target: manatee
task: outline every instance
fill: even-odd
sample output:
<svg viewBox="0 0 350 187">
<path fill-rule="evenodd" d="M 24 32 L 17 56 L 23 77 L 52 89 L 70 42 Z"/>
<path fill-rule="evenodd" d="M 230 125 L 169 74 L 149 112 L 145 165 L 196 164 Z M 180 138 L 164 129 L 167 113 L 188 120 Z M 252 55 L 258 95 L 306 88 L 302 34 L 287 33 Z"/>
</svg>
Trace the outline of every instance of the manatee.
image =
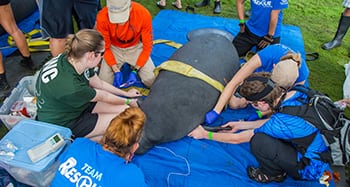
<svg viewBox="0 0 350 187">
<path fill-rule="evenodd" d="M 200 79 L 186 76 L 181 74 L 166 70 L 161 70 L 151 88 L 148 96 L 140 103 L 140 107 L 145 113 L 147 117 L 141 138 L 139 147 L 135 154 L 143 154 L 156 145 L 167 142 L 177 140 L 185 136 L 205 120 L 205 114 L 214 107 L 221 93 L 218 89 Z M 189 41 L 171 55 L 168 61 L 173 60 L 181 62 L 191 66 L 215 80 L 219 82 L 224 86 L 225 80 L 229 81 L 238 70 L 240 66 L 238 54 L 226 32 L 220 32 L 212 29 L 207 32 L 200 31 L 190 33 Z"/>
<path fill-rule="evenodd" d="M 211 28 L 206 28 L 202 29 L 197 29 L 190 32 L 187 35 L 188 40 L 192 40 L 199 37 L 210 37 L 210 35 L 221 35 L 225 37 L 230 41 L 233 41 L 234 38 L 232 34 L 224 30 L 222 30 Z"/>
</svg>

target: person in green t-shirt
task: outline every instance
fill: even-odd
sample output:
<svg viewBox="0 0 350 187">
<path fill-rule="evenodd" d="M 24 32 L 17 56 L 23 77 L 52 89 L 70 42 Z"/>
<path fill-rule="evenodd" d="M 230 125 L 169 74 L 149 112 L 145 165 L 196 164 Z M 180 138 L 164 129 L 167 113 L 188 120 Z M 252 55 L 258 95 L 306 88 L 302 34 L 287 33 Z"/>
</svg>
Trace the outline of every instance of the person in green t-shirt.
<svg viewBox="0 0 350 187">
<path fill-rule="evenodd" d="M 37 114 L 38 120 L 67 127 L 71 129 L 75 137 L 86 137 L 95 140 L 99 140 L 102 136 L 111 120 L 117 115 L 130 106 L 138 106 L 135 97 L 142 96 L 136 89 L 132 89 L 127 92 L 119 89 L 108 83 L 100 79 L 94 71 L 94 69 L 99 63 L 103 57 L 104 51 L 104 42 L 103 37 L 98 31 L 91 29 L 83 29 L 73 35 L 68 36 L 66 42 L 65 52 L 53 58 L 42 67 L 37 80 L 35 94 L 37 98 L 37 105 L 38 109 Z"/>
</svg>

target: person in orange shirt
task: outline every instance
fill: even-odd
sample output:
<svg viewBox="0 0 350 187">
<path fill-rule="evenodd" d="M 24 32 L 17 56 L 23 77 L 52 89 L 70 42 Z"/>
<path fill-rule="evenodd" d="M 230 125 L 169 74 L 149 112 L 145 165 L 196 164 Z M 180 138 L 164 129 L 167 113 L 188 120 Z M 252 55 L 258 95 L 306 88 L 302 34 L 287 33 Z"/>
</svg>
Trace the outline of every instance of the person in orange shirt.
<svg viewBox="0 0 350 187">
<path fill-rule="evenodd" d="M 131 2 L 131 0 L 107 0 L 106 2 L 107 6 L 102 9 L 98 14 L 96 20 L 96 29 L 103 35 L 105 42 L 105 51 L 104 58 L 102 62 L 99 74 L 100 78 L 112 84 L 120 73 L 120 69 L 123 64 L 126 63 L 130 64 L 134 70 L 132 72 L 127 83 L 131 81 L 130 77 L 134 77 L 138 74 L 144 84 L 148 87 L 150 87 L 154 81 L 155 77 L 153 71 L 155 67 L 151 58 L 150 58 L 152 47 L 152 17 L 148 10 L 140 4 L 135 2 Z"/>
</svg>

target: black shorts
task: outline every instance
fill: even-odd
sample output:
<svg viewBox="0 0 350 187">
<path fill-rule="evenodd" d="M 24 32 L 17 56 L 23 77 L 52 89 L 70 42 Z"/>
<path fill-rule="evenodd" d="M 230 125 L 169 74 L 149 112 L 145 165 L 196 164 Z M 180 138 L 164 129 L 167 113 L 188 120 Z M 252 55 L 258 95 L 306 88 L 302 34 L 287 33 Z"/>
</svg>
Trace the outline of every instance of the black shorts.
<svg viewBox="0 0 350 187">
<path fill-rule="evenodd" d="M 96 17 L 99 7 L 99 0 L 39 0 L 40 20 L 42 32 L 44 38 L 48 37 L 57 38 L 65 38 L 69 34 L 75 33 L 74 32 L 72 16 L 74 16 L 77 21 L 79 29 L 88 28 L 92 29 L 95 25 Z"/>
<path fill-rule="evenodd" d="M 245 27 L 245 31 L 246 32 L 242 33 L 239 32 L 232 42 L 236 49 L 239 56 L 240 57 L 244 57 L 255 45 L 256 47 L 261 40 L 263 38 L 256 35 L 249 30 L 247 26 Z M 281 43 L 280 42 L 280 37 L 275 37 L 272 43 L 273 44 Z M 256 51 L 262 50 L 257 47 Z"/>
<path fill-rule="evenodd" d="M 10 3 L 10 0 L 0 0 L 0 6 L 6 5 Z"/>
<path fill-rule="evenodd" d="M 74 138 L 79 137 L 84 137 L 90 133 L 95 127 L 98 119 L 98 114 L 96 113 L 91 113 L 94 108 L 96 104 L 96 102 L 92 102 L 88 108 L 82 112 L 82 113 L 78 118 L 77 120 L 72 123 L 71 124 L 69 127 L 72 131 L 73 135 Z"/>
</svg>

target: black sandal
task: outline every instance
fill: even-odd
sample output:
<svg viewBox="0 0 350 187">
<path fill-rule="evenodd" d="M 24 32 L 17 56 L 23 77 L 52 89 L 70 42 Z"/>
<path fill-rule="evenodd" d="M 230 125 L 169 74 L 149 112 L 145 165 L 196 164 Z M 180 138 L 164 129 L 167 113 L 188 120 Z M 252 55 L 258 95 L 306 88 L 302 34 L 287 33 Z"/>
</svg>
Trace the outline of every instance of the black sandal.
<svg viewBox="0 0 350 187">
<path fill-rule="evenodd" d="M 265 183 L 274 182 L 283 182 L 286 178 L 286 173 L 281 174 L 273 177 L 269 176 L 262 171 L 261 168 L 255 168 L 251 166 L 247 168 L 248 175 L 251 179 L 257 181 L 255 182 Z"/>
</svg>

